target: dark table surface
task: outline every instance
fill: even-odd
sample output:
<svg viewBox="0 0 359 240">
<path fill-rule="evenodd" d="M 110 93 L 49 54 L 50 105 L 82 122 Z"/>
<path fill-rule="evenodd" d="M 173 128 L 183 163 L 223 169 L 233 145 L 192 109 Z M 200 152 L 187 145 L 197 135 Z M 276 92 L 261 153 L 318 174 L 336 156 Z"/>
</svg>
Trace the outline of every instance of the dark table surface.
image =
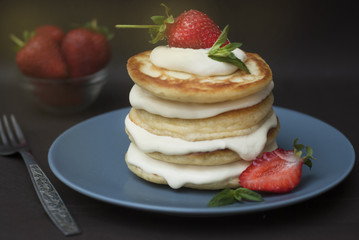
<svg viewBox="0 0 359 240">
<path fill-rule="evenodd" d="M 68 187 L 55 177 L 49 167 L 47 155 L 52 142 L 63 132 L 74 125 L 92 117 L 114 110 L 129 106 L 128 95 L 132 83 L 126 72 L 125 64 L 128 57 L 144 48 L 150 49 L 151 45 L 130 49 L 113 41 L 114 52 L 107 83 L 96 102 L 89 109 L 77 114 L 58 116 L 47 113 L 39 109 L 24 97 L 17 84 L 18 70 L 12 58 L 4 50 L 0 62 L 0 114 L 13 113 L 18 119 L 31 145 L 32 151 L 38 162 L 55 186 L 82 229 L 82 234 L 70 237 L 76 239 L 256 239 L 355 239 L 359 232 L 359 175 L 357 163 L 348 177 L 336 187 L 321 195 L 297 204 L 276 209 L 231 216 L 202 218 L 170 216 L 158 213 L 146 212 L 108 204 L 85 196 Z M 299 111 L 317 118 L 331 125 L 343 133 L 351 142 L 357 153 L 359 144 L 358 110 L 359 102 L 358 37 L 353 33 L 357 30 L 353 8 L 338 1 L 319 1 L 310 9 L 311 1 L 292 1 L 303 9 L 291 23 L 299 32 L 285 40 L 276 28 L 276 36 L 268 36 L 271 42 L 247 37 L 246 42 L 251 51 L 256 51 L 264 57 L 272 68 L 275 84 L 275 105 Z M 36 195 L 23 162 L 19 157 L 0 157 L 0 239 L 66 239 L 52 223 L 44 211 Z M 287 16 L 284 9 L 278 10 L 283 1 L 273 1 L 275 5 L 271 10 L 276 9 L 282 18 Z M 293 42 L 285 51 L 281 48 L 282 43 Z M 255 32 L 244 27 L 246 37 Z M 209 9 L 216 7 L 216 1 L 209 1 Z M 252 6 L 248 1 L 243 1 L 243 8 Z M 261 15 L 266 14 L 267 5 L 261 9 Z M 117 24 L 119 20 L 107 19 L 112 24 Z M 221 21 L 226 22 L 226 14 L 222 13 Z M 230 8 L 218 7 L 219 13 Z M 184 8 L 191 8 L 190 0 Z M 10 2 L 2 6 L 12 7 Z M 257 7 L 261 6 L 258 1 L 254 1 Z M 275 12 L 267 15 L 276 17 Z M 195 7 L 201 5 L 195 1 Z M 251 8 L 247 11 L 255 11 Z"/>
</svg>

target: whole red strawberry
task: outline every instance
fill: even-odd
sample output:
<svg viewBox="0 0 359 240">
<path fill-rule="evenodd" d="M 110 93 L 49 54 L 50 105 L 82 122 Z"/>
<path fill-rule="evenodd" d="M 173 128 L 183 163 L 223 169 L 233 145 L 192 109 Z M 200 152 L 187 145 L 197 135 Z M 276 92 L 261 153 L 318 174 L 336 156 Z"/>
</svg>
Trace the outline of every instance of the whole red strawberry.
<svg viewBox="0 0 359 240">
<path fill-rule="evenodd" d="M 242 187 L 250 189 L 250 190 L 281 193 L 292 191 L 299 183 L 301 178 L 303 163 L 311 167 L 311 163 L 310 159 L 313 159 L 312 154 L 312 149 L 306 146 L 307 156 L 301 158 L 302 150 L 304 146 L 300 144 L 296 144 L 296 139 L 294 145 L 294 150 L 287 151 L 282 149 L 277 149 L 271 152 L 264 153 L 262 157 L 256 159 L 252 163 L 239 177 L 239 181 Z"/>
<path fill-rule="evenodd" d="M 166 34 L 169 46 L 171 47 L 188 48 L 198 49 L 203 48 L 210 48 L 216 41 L 220 35 L 221 31 L 217 25 L 205 14 L 197 10 L 190 10 L 184 12 L 176 18 L 174 23 L 169 26 Z"/>
<path fill-rule="evenodd" d="M 174 19 L 172 15 L 169 15 L 169 9 L 165 4 L 161 4 L 165 9 L 167 16 L 154 16 L 150 19 L 157 25 L 116 25 L 117 28 L 149 28 L 152 39 L 151 43 L 155 43 L 160 40 L 166 38 L 170 47 L 189 48 L 197 49 L 204 48 L 210 48 L 216 41 L 222 32 L 217 25 L 204 13 L 197 10 L 190 10 L 184 12 Z M 228 44 L 228 40 L 224 45 Z"/>
<path fill-rule="evenodd" d="M 62 29 L 56 26 L 52 25 L 44 25 L 37 27 L 35 30 L 35 34 L 38 35 L 43 35 L 53 39 L 58 43 L 60 44 L 65 34 Z"/>
<path fill-rule="evenodd" d="M 58 79 L 67 77 L 67 68 L 62 54 L 58 43 L 52 39 L 46 36 L 42 35 L 37 35 L 32 37 L 26 42 L 24 42 L 12 35 L 12 39 L 17 42 L 20 47 L 21 47 L 16 56 L 16 62 L 21 71 L 26 75 L 33 77 L 41 78 L 45 78 Z"/>
<path fill-rule="evenodd" d="M 67 33 L 64 38 L 62 42 L 62 51 L 64 55 L 67 64 L 70 77 L 78 77 L 88 75 L 96 72 L 100 70 L 105 67 L 108 63 L 110 59 L 110 46 L 106 37 L 103 33 L 99 32 L 97 27 L 91 28 L 80 28 L 74 29 Z"/>
<path fill-rule="evenodd" d="M 200 49 L 210 49 L 207 53 L 210 58 L 216 61 L 229 63 L 250 74 L 249 70 L 244 62 L 235 56 L 235 55 L 232 51 L 240 47 L 243 43 L 229 43 L 227 37 L 229 26 L 227 25 L 222 32 L 216 24 L 205 14 L 197 10 L 190 10 L 184 12 L 174 19 L 172 15 L 169 15 L 169 9 L 165 4 L 160 4 L 165 8 L 166 16 L 152 16 L 151 18 L 155 25 L 116 25 L 117 28 L 148 28 L 152 39 L 149 43 L 156 43 L 160 40 L 167 38 L 169 47 Z"/>
</svg>

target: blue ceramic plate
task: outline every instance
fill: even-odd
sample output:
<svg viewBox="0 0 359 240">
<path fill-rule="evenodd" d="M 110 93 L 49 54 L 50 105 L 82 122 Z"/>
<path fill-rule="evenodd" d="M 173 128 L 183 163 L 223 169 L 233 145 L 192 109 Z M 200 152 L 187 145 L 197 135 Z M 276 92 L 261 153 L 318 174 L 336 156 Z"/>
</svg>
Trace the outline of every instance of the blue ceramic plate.
<svg viewBox="0 0 359 240">
<path fill-rule="evenodd" d="M 219 191 L 203 191 L 188 189 L 174 190 L 166 186 L 158 185 L 146 182 L 133 175 L 127 168 L 124 159 L 128 147 L 129 141 L 124 129 L 124 120 L 130 108 L 122 109 L 94 117 L 74 126 L 66 131 L 55 140 L 49 151 L 49 165 L 54 174 L 64 183 L 71 188 L 85 195 L 99 200 L 118 205 L 138 209 L 175 215 L 206 216 L 238 214 L 272 209 L 297 203 L 314 197 L 336 186 L 348 175 L 354 166 L 355 154 L 352 145 L 344 135 L 334 128 L 327 124 L 310 116 L 294 111 L 278 107 L 274 107 L 281 123 L 281 128 L 278 138 L 278 145 L 283 148 L 291 149 L 293 140 L 299 137 L 299 142 L 312 147 L 316 158 L 311 171 L 304 165 L 301 182 L 293 192 L 277 195 L 264 195 L 265 202 L 253 202 L 237 203 L 223 207 L 213 208 L 207 207 L 207 203 Z M 337 159 L 341 160 L 339 165 Z"/>
</svg>

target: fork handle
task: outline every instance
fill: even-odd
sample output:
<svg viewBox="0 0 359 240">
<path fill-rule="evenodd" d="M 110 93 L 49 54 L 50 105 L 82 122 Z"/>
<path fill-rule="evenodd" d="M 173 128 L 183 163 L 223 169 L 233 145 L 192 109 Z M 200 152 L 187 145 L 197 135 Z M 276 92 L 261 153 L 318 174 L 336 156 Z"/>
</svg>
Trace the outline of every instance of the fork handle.
<svg viewBox="0 0 359 240">
<path fill-rule="evenodd" d="M 61 198 L 57 191 L 52 184 L 48 178 L 36 162 L 33 156 L 30 152 L 26 151 L 20 151 L 28 170 L 30 174 L 31 179 L 37 194 L 46 212 L 57 227 L 66 235 L 71 235 L 80 233 L 80 230 L 77 224 L 74 220 Z"/>
</svg>

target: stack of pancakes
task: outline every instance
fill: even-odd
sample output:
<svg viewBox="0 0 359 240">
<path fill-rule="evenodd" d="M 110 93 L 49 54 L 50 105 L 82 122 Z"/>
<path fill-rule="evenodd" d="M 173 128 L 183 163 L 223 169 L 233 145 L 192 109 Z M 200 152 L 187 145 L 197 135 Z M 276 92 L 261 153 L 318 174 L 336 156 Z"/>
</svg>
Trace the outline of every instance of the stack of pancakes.
<svg viewBox="0 0 359 240">
<path fill-rule="evenodd" d="M 276 139 L 279 129 L 279 122 L 272 108 L 273 100 L 272 87 L 273 89 L 272 74 L 270 68 L 260 56 L 254 53 L 248 53 L 245 63 L 251 74 L 238 70 L 227 76 L 200 76 L 188 73 L 173 71 L 156 66 L 150 62 L 151 51 L 146 51 L 130 58 L 127 65 L 128 73 L 135 84 L 130 94 L 130 100 L 132 107 L 126 119 L 126 131 L 132 143 L 126 155 L 126 162 L 129 169 L 138 176 L 150 182 L 169 185 L 173 188 L 186 187 L 198 189 L 220 189 L 228 187 L 236 187 L 240 185 L 238 177 L 262 151 L 270 151 L 276 148 Z"/>
</svg>

